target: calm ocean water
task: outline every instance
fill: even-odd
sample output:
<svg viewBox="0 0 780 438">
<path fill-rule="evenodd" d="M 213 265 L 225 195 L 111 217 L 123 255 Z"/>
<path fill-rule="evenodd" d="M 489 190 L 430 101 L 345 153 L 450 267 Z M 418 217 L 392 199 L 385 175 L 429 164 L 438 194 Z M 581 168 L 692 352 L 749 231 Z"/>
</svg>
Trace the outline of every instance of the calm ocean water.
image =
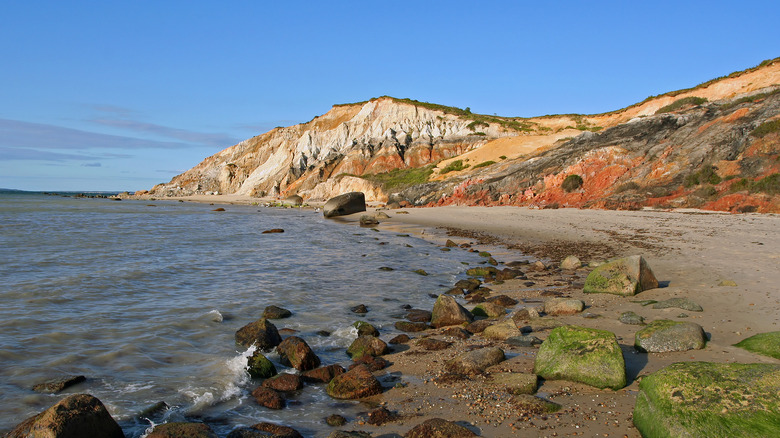
<svg viewBox="0 0 780 438">
<path fill-rule="evenodd" d="M 371 309 L 364 319 L 379 327 L 385 342 L 396 334 L 391 324 L 404 314 L 401 304 L 430 309 L 434 301 L 427 294 L 444 292 L 465 270 L 462 262 L 477 263 L 476 256 L 464 251 L 442 252 L 433 244 L 411 237 L 335 223 L 310 210 L 260 208 L 255 206 L 225 206 L 226 212 L 213 212 L 213 205 L 160 201 L 117 201 L 24 194 L 0 194 L 0 394 L 0 434 L 63 397 L 32 392 L 32 385 L 57 376 L 83 374 L 89 379 L 64 393 L 90 393 L 102 400 L 129 437 L 141 437 L 153 422 L 206 420 L 222 437 L 237 426 L 269 420 L 293 426 L 307 436 L 326 436 L 330 429 L 322 419 L 333 412 L 351 417 L 367 409 L 358 402 L 335 401 L 326 395 L 323 386 L 308 385 L 280 412 L 259 407 L 248 394 L 257 386 L 244 371 L 248 352 L 234 343 L 235 330 L 261 317 L 264 307 L 273 304 L 292 310 L 294 317 L 274 322 L 278 328 L 292 328 L 313 347 L 324 363 L 350 363 L 344 351 L 356 335 L 350 325 L 360 318 L 348 310 L 361 302 Z M 162 400 L 171 407 L 147 420 L 137 416 L 142 410 Z M 270 228 L 284 228 L 285 234 L 260 234 Z M 432 275 L 426 277 L 410 272 L 420 267 Z M 283 371 L 274 353 L 267 356 Z M 327 337 L 316 334 L 322 329 L 333 333 Z M 397 270 L 388 272 L 378 270 L 385 265 Z"/>
</svg>

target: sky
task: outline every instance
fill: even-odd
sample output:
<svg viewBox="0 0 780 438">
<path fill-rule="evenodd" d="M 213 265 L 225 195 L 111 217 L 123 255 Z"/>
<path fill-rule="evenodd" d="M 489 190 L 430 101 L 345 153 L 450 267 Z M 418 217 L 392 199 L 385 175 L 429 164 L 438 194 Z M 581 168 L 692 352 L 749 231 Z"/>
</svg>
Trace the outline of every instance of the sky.
<svg viewBox="0 0 780 438">
<path fill-rule="evenodd" d="M 277 127 L 305 122 L 328 111 L 333 104 L 362 101 L 385 95 L 471 109 L 475 113 L 525 117 L 566 113 L 594 114 L 619 109 L 654 95 L 692 86 L 780 56 L 780 1 L 637 2 L 563 1 L 317 1 L 104 1 L 35 1 L 4 1 L 0 8 L 0 188 L 52 191 L 133 191 L 151 188 L 194 166 L 207 157 L 238 142 Z"/>
</svg>

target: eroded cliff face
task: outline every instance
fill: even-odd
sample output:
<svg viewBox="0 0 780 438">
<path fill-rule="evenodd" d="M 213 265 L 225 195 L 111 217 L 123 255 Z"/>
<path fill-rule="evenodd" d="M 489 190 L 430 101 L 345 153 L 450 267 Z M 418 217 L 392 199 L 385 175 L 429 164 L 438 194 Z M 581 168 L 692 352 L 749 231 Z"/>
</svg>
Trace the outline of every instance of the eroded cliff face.
<svg viewBox="0 0 780 438">
<path fill-rule="evenodd" d="M 274 130 L 242 142 L 208 158 L 192 169 L 176 177 L 169 183 L 155 186 L 149 194 L 160 196 L 181 196 L 214 192 L 255 196 L 282 196 L 299 194 L 308 199 L 326 199 L 340 191 L 360 190 L 368 193 L 367 200 L 386 200 L 386 194 L 378 187 L 367 187 L 368 182 L 357 179 L 341 179 L 339 184 L 328 183 L 318 187 L 330 178 L 343 174 L 358 175 L 381 173 L 396 169 L 418 167 L 474 149 L 492 139 L 518 134 L 497 124 L 489 123 L 475 128 L 471 120 L 442 112 L 395 101 L 389 98 L 381 98 L 363 104 L 337 106 L 327 113 L 307 123 Z"/>
</svg>

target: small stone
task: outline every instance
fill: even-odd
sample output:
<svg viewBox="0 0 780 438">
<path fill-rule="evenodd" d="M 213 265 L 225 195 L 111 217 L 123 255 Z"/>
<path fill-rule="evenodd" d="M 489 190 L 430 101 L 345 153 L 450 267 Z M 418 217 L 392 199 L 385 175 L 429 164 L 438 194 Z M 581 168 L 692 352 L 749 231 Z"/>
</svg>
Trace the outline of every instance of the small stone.
<svg viewBox="0 0 780 438">
<path fill-rule="evenodd" d="M 732 280 L 721 280 L 723 281 L 719 282 L 718 286 L 727 287 L 736 287 L 737 285 L 737 283 Z"/>
<path fill-rule="evenodd" d="M 508 338 L 504 341 L 509 345 L 521 347 L 531 347 L 542 344 L 542 340 L 532 335 L 522 335 Z"/>
<path fill-rule="evenodd" d="M 525 373 L 504 372 L 502 373 L 492 373 L 489 380 L 490 384 L 504 388 L 508 393 L 516 395 L 525 394 L 533 394 L 536 392 L 538 384 L 538 378 L 535 374 Z"/>
<path fill-rule="evenodd" d="M 354 341 L 347 350 L 347 354 L 354 359 L 367 355 L 374 356 L 379 356 L 387 353 L 388 349 L 387 344 L 379 338 L 371 336 L 361 336 Z"/>
<path fill-rule="evenodd" d="M 328 395 L 334 398 L 341 399 L 356 399 L 378 394 L 382 392 L 382 387 L 378 380 L 371 373 L 367 366 L 363 365 L 359 365 L 351 370 L 334 378 L 328 385 L 327 390 Z"/>
<path fill-rule="evenodd" d="M 450 372 L 458 374 L 470 375 L 475 374 L 480 374 L 484 372 L 486 368 L 497 364 L 505 360 L 504 351 L 497 347 L 485 347 L 461 354 L 445 364 L 445 369 Z"/>
<path fill-rule="evenodd" d="M 380 426 L 388 422 L 393 421 L 399 418 L 397 414 L 390 411 L 383 407 L 380 407 L 368 413 L 368 417 L 366 423 L 377 426 Z"/>
<path fill-rule="evenodd" d="M 360 226 L 365 227 L 371 227 L 379 224 L 379 222 L 375 217 L 368 215 L 362 215 L 359 220 Z"/>
<path fill-rule="evenodd" d="M 309 345 L 301 338 L 294 336 L 290 336 L 281 342 L 277 348 L 280 358 L 280 362 L 284 365 L 289 366 L 301 371 L 311 370 L 320 366 L 320 359 L 313 351 Z"/>
<path fill-rule="evenodd" d="M 475 433 L 468 429 L 455 423 L 439 418 L 432 418 L 416 426 L 404 435 L 404 438 L 465 438 L 477 436 Z"/>
<path fill-rule="evenodd" d="M 578 257 L 571 255 L 565 258 L 561 263 L 560 268 L 566 270 L 574 270 L 579 269 L 582 265 L 582 263 Z"/>
<path fill-rule="evenodd" d="M 554 298 L 544 302 L 544 311 L 549 315 L 555 316 L 564 315 L 571 315 L 579 313 L 584 310 L 584 302 L 576 299 L 558 298 Z"/>
<path fill-rule="evenodd" d="M 380 357 L 376 357 L 367 355 L 356 359 L 353 362 L 349 367 L 350 370 L 362 364 L 366 366 L 371 372 L 375 372 L 387 368 L 390 364 L 388 361 Z"/>
<path fill-rule="evenodd" d="M 394 268 L 388 267 L 380 267 L 379 270 L 386 271 L 394 271 Z"/>
<path fill-rule="evenodd" d="M 303 438 L 301 434 L 296 430 L 290 427 L 273 423 L 267 422 L 262 422 L 252 425 L 251 427 L 256 430 L 268 433 L 275 438 Z"/>
<path fill-rule="evenodd" d="M 428 324 L 424 322 L 395 321 L 394 326 L 397 330 L 405 332 L 418 332 L 426 330 L 429 328 Z"/>
<path fill-rule="evenodd" d="M 644 318 L 632 311 L 628 311 L 621 314 L 619 318 L 619 321 L 624 324 L 635 325 L 644 325 Z"/>
<path fill-rule="evenodd" d="M 362 304 L 349 308 L 351 312 L 359 314 L 364 314 L 368 312 L 368 308 L 363 304 Z"/>
<path fill-rule="evenodd" d="M 426 310 L 418 309 L 410 309 L 407 313 L 405 317 L 408 320 L 414 322 L 431 322 L 432 312 Z"/>
<path fill-rule="evenodd" d="M 178 438 L 182 437 L 191 438 L 217 438 L 218 436 L 209 426 L 203 423 L 170 422 L 172 423 L 159 424 L 155 426 L 151 433 L 145 436 L 148 438 Z M 89 434 L 87 435 L 73 435 L 76 436 L 101 436 Z"/>
<path fill-rule="evenodd" d="M 505 315 L 506 311 L 505 307 L 495 303 L 488 302 L 484 302 L 479 304 L 471 311 L 474 316 L 478 316 L 490 318 L 497 318 Z"/>
<path fill-rule="evenodd" d="M 407 335 L 405 334 L 401 334 L 396 336 L 389 341 L 390 344 L 396 345 L 401 344 L 405 344 L 409 342 L 411 338 Z"/>
<path fill-rule="evenodd" d="M 448 348 L 452 343 L 448 342 L 431 338 L 425 338 L 419 339 L 416 343 L 416 345 L 427 351 L 435 351 L 442 350 Z"/>
<path fill-rule="evenodd" d="M 668 320 L 656 320 L 651 323 L 635 334 L 635 346 L 639 351 L 652 352 L 666 352 L 685 351 L 695 349 L 703 349 L 706 343 L 706 339 L 704 331 L 700 325 L 690 322 L 683 322 Z"/>
<path fill-rule="evenodd" d="M 441 335 L 451 337 L 462 339 L 467 339 L 471 337 L 471 333 L 467 330 L 463 328 L 459 327 L 450 327 L 440 332 Z"/>
<path fill-rule="evenodd" d="M 308 382 L 327 383 L 335 377 L 347 371 L 340 365 L 334 364 L 317 368 L 303 372 L 301 376 L 304 382 Z"/>
<path fill-rule="evenodd" d="M 269 378 L 277 374 L 277 371 L 273 363 L 264 356 L 260 350 L 256 350 L 251 357 L 248 358 L 247 363 L 247 370 L 251 377 L 256 378 Z"/>
<path fill-rule="evenodd" d="M 493 297 L 487 298 L 486 301 L 490 303 L 494 303 L 500 305 L 504 307 L 511 307 L 519 303 L 518 301 L 512 298 L 505 295 L 498 295 Z"/>
<path fill-rule="evenodd" d="M 457 247 L 458 245 L 453 241 L 449 239 L 448 239 L 445 244 L 445 247 L 450 248 Z"/>
<path fill-rule="evenodd" d="M 529 394 L 522 394 L 512 398 L 510 402 L 517 410 L 520 415 L 537 415 L 550 413 L 558 411 L 561 407 L 560 405 Z"/>
<path fill-rule="evenodd" d="M 276 229 L 271 229 L 263 231 L 262 234 L 271 234 L 280 233 L 284 233 L 284 230 L 279 228 L 274 228 Z"/>
<path fill-rule="evenodd" d="M 380 334 L 378 330 L 371 324 L 363 321 L 356 321 L 352 326 L 358 330 L 358 336 L 373 336 L 378 337 Z"/>
<path fill-rule="evenodd" d="M 423 276 L 427 276 L 429 275 L 425 270 L 421 269 L 417 269 L 417 270 L 412 271 L 418 274 Z"/>
<path fill-rule="evenodd" d="M 333 415 L 328 416 L 325 421 L 329 426 L 336 427 L 342 426 L 347 423 L 347 422 L 346 418 L 342 416 L 337 414 L 333 414 Z"/>
<path fill-rule="evenodd" d="M 699 312 L 703 311 L 702 307 L 696 303 L 687 298 L 671 298 L 653 304 L 653 309 L 677 308 L 688 311 Z"/>
<path fill-rule="evenodd" d="M 260 350 L 268 350 L 276 346 L 281 342 L 281 338 L 276 327 L 269 321 L 265 317 L 258 320 L 243 327 L 237 331 L 235 337 L 238 344 L 244 347 L 248 348 L 255 344 Z"/>
</svg>

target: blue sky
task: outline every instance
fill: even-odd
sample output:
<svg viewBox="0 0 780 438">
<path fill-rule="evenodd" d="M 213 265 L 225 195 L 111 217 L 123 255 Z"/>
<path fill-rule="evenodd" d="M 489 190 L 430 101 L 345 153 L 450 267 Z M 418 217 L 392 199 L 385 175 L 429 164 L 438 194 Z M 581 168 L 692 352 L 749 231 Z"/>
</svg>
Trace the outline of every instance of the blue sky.
<svg viewBox="0 0 780 438">
<path fill-rule="evenodd" d="M 641 2 L 405 1 L 382 2 L 138 1 L 58 1 L 6 1 L 0 6 L 0 187 L 33 190 L 141 190 L 166 181 L 216 152 L 272 128 L 303 122 L 328 111 L 332 104 L 359 101 L 385 95 L 469 108 L 474 112 L 507 116 L 532 116 L 556 113 L 596 113 L 619 109 L 653 95 L 691 86 L 780 56 L 780 1 Z"/>
</svg>

